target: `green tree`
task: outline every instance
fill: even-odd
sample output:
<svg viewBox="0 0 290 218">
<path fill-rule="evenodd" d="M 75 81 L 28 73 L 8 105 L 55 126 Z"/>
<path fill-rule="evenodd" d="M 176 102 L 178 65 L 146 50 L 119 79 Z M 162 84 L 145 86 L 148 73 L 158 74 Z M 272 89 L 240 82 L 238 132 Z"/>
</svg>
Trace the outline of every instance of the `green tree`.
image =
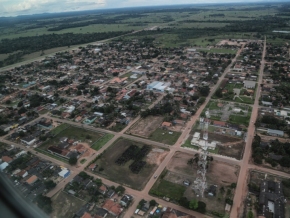
<svg viewBox="0 0 290 218">
<path fill-rule="evenodd" d="M 216 90 L 218 91 L 215 92 L 215 94 L 218 98 L 222 98 L 223 97 L 222 90 L 220 88 Z"/>
<path fill-rule="evenodd" d="M 206 86 L 205 87 L 201 87 L 199 90 L 200 94 L 203 96 L 208 96 L 209 92 L 210 92 L 210 88 Z"/>
<path fill-rule="evenodd" d="M 181 197 L 179 201 L 179 204 L 184 207 L 187 208 L 189 208 L 189 202 L 187 198 L 185 197 Z"/>
<path fill-rule="evenodd" d="M 39 195 L 34 199 L 34 203 L 36 203 L 38 207 L 42 209 L 45 213 L 50 214 L 52 211 L 52 202 L 50 198 L 42 195 L 41 194 Z"/>
<path fill-rule="evenodd" d="M 198 206 L 197 211 L 201 213 L 205 213 L 206 211 L 206 204 L 204 202 L 200 201 L 198 201 Z"/>
<path fill-rule="evenodd" d="M 20 101 L 17 106 L 18 107 L 22 107 L 23 105 L 23 103 L 24 102 Z"/>
<path fill-rule="evenodd" d="M 158 203 L 153 199 L 152 200 L 151 199 L 149 203 L 151 207 L 156 205 Z"/>
<path fill-rule="evenodd" d="M 199 104 L 203 104 L 205 101 L 206 100 L 205 97 L 200 97 L 198 101 Z"/>
<path fill-rule="evenodd" d="M 194 199 L 190 201 L 189 204 L 189 208 L 195 210 L 198 208 L 198 201 Z"/>
<path fill-rule="evenodd" d="M 236 185 L 236 183 L 232 183 L 231 186 L 231 188 L 236 188 L 237 183 Z"/>
<path fill-rule="evenodd" d="M 254 218 L 254 215 L 252 211 L 250 210 L 247 215 L 247 218 Z"/>
<path fill-rule="evenodd" d="M 96 179 L 95 182 L 98 186 L 101 186 L 102 184 L 102 180 L 100 179 Z"/>
<path fill-rule="evenodd" d="M 18 110 L 18 114 L 21 114 L 26 112 L 27 111 L 26 108 L 22 107 Z"/>
<path fill-rule="evenodd" d="M 48 189 L 49 190 L 55 187 L 56 185 L 56 183 L 51 180 L 47 180 L 49 181 L 45 181 L 44 184 L 47 190 Z"/>
<path fill-rule="evenodd" d="M 119 194 L 117 195 L 121 195 L 125 192 L 125 188 L 123 186 L 119 186 L 114 190 Z"/>
<path fill-rule="evenodd" d="M 228 198 L 224 201 L 228 204 L 231 205 L 233 204 L 233 200 Z"/>
<path fill-rule="evenodd" d="M 77 158 L 75 157 L 71 157 L 69 160 L 69 164 L 74 165 L 77 163 Z"/>
</svg>

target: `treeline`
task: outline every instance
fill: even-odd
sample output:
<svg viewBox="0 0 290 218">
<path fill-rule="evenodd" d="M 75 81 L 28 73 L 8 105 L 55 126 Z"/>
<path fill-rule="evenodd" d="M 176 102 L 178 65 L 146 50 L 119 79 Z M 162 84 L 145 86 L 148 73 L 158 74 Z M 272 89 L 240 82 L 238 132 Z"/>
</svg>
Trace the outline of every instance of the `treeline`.
<svg viewBox="0 0 290 218">
<path fill-rule="evenodd" d="M 222 13 L 218 13 L 216 14 L 210 14 L 209 17 L 224 17 L 226 15 Z"/>
<path fill-rule="evenodd" d="M 264 32 L 271 31 L 276 28 L 281 28 L 289 26 L 287 25 L 288 19 L 284 19 L 279 17 L 270 16 L 266 16 L 261 19 L 247 20 L 243 21 L 239 21 L 233 22 L 222 29 L 225 31 L 230 32 L 257 32 L 261 33 Z"/>
<path fill-rule="evenodd" d="M 98 41 L 119 36 L 125 34 L 129 33 L 129 31 L 117 31 L 115 32 L 92 33 L 80 34 L 69 33 L 61 34 L 53 34 L 37 36 L 23 37 L 16 38 L 12 39 L 2 39 L 0 42 L 0 54 L 5 54 L 12 53 L 17 51 L 19 52 L 9 55 L 4 61 L 0 61 L 0 67 L 7 65 L 12 64 L 18 61 L 21 61 L 23 55 L 31 53 L 48 49 L 58 47 L 75 45 Z"/>
<path fill-rule="evenodd" d="M 147 16 L 149 15 L 135 14 L 125 14 L 127 15 L 122 15 L 111 18 L 100 18 L 92 20 L 81 22 L 71 23 L 67 22 L 63 22 L 62 24 L 55 27 L 49 28 L 48 31 L 59 31 L 64 29 L 71 28 L 82 27 L 95 24 L 116 24 L 121 23 L 120 21 L 127 19 L 148 17 Z"/>
<path fill-rule="evenodd" d="M 286 142 L 287 143 L 283 143 L 278 140 L 273 140 L 270 144 L 265 147 L 261 147 L 261 137 L 257 135 L 254 138 L 252 145 L 252 157 L 255 163 L 260 164 L 262 164 L 264 159 L 267 163 L 271 164 L 272 167 L 276 167 L 279 163 L 282 167 L 290 167 L 290 143 Z M 281 158 L 276 158 L 274 159 L 270 156 L 272 155 L 270 154 L 279 156 Z"/>
</svg>

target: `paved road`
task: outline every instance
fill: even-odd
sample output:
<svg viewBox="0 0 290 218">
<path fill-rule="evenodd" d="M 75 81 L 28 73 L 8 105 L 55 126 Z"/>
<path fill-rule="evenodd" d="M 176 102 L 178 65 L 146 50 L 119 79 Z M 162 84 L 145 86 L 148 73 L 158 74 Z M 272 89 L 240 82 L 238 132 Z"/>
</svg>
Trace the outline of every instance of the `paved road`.
<svg viewBox="0 0 290 218">
<path fill-rule="evenodd" d="M 237 185 L 233 202 L 233 204 L 230 217 L 240 217 L 242 212 L 242 204 L 244 199 L 245 199 L 247 192 L 247 182 L 248 174 L 249 162 L 251 155 L 251 148 L 253 137 L 255 132 L 255 128 L 254 123 L 258 116 L 259 100 L 261 90 L 261 86 L 260 85 L 262 82 L 265 63 L 266 45 L 266 39 L 265 37 L 264 44 L 262 58 L 259 75 L 258 85 L 256 94 L 251 117 L 250 122 L 248 129 L 248 135 L 243 158 L 242 163 L 239 174 Z"/>
</svg>

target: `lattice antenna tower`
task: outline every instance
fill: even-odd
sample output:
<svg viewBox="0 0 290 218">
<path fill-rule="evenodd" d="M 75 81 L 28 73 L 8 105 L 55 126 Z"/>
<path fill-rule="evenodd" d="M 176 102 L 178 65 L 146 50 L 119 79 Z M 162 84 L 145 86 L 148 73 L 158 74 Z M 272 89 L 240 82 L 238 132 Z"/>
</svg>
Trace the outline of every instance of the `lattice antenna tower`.
<svg viewBox="0 0 290 218">
<path fill-rule="evenodd" d="M 198 167 L 197 172 L 197 176 L 195 182 L 194 180 L 193 188 L 197 196 L 201 196 L 202 197 L 204 196 L 204 192 L 207 187 L 206 176 L 207 168 L 207 164 L 208 150 L 207 152 L 208 146 L 208 130 L 210 114 L 208 110 L 205 113 L 205 117 L 200 117 L 200 126 L 203 127 L 203 140 L 205 141 L 204 145 L 201 146 L 202 151 L 199 156 Z"/>
</svg>

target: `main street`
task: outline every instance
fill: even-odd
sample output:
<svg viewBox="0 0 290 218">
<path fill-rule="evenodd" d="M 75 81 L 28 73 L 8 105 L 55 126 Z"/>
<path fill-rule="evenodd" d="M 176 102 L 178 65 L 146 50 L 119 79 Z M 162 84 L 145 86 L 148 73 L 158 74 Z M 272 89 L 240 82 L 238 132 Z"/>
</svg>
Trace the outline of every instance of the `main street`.
<svg viewBox="0 0 290 218">
<path fill-rule="evenodd" d="M 62 181 L 51 191 L 46 195 L 51 197 L 64 188 L 71 180 L 75 175 L 84 170 L 87 165 L 106 149 L 116 141 L 119 137 L 123 137 L 132 140 L 138 141 L 160 147 L 169 149 L 168 155 L 166 157 L 158 167 L 149 180 L 144 189 L 140 191 L 129 188 L 126 188 L 126 192 L 134 197 L 133 205 L 126 210 L 124 217 L 131 217 L 134 213 L 136 207 L 141 199 L 149 200 L 154 199 L 163 205 L 166 205 L 197 217 L 207 217 L 196 212 L 151 196 L 148 194 L 156 180 L 153 175 L 159 176 L 166 167 L 176 152 L 185 152 L 193 155 L 201 151 L 180 147 L 188 137 L 192 127 L 218 88 L 235 61 L 240 54 L 244 47 L 244 44 L 238 51 L 231 63 L 220 77 L 218 81 L 212 88 L 204 103 L 199 108 L 196 113 L 187 123 L 181 135 L 173 146 L 143 138 L 136 137 L 125 133 L 141 118 L 138 116 L 125 127 L 122 131 L 117 133 L 112 131 L 85 125 L 68 120 L 56 118 L 46 114 L 40 116 L 60 122 L 65 123 L 90 130 L 114 135 L 114 137 L 110 140 L 98 151 L 89 157 L 87 159 L 86 164 L 79 164 L 75 166 L 71 166 L 58 160 L 35 151 L 33 148 L 28 148 L 20 144 L 4 139 L 4 137 L 0 138 L 0 141 L 8 144 L 12 144 L 36 155 L 59 165 L 65 166 L 71 170 L 71 176 Z M 240 167 L 239 176 L 233 205 L 230 217 L 239 217 L 240 209 L 244 198 L 247 192 L 247 181 L 248 169 L 251 169 L 271 174 L 276 174 L 285 177 L 290 177 L 288 174 L 270 169 L 249 164 L 249 160 L 251 155 L 251 147 L 253 135 L 255 128 L 252 121 L 256 120 L 259 106 L 259 98 L 261 89 L 260 84 L 262 83 L 263 71 L 265 63 L 264 59 L 266 51 L 266 39 L 265 39 L 258 83 L 258 86 L 253 107 L 244 154 L 243 159 L 239 160 L 232 158 L 215 154 L 211 154 L 215 160 L 238 166 Z M 154 107 L 164 96 L 166 94 L 162 94 L 148 107 L 150 108 Z M 108 185 L 119 185 L 104 178 L 101 178 L 104 183 Z M 96 178 L 99 177 L 89 172 L 88 173 Z M 36 121 L 34 120 L 29 122 L 32 123 Z"/>
<path fill-rule="evenodd" d="M 247 192 L 247 182 L 248 174 L 249 162 L 251 155 L 251 146 L 255 131 L 255 127 L 254 124 L 258 116 L 259 100 L 261 89 L 260 83 L 261 85 L 263 80 L 263 75 L 265 63 L 266 45 L 266 37 L 265 37 L 263 49 L 263 51 L 261 63 L 257 88 L 254 105 L 253 106 L 252 113 L 249 126 L 248 129 L 247 141 L 246 142 L 244 154 L 242 161 L 242 164 L 240 170 L 236 189 L 231 212 L 231 217 L 239 217 L 241 216 L 242 208 L 242 203 L 246 196 Z"/>
</svg>

